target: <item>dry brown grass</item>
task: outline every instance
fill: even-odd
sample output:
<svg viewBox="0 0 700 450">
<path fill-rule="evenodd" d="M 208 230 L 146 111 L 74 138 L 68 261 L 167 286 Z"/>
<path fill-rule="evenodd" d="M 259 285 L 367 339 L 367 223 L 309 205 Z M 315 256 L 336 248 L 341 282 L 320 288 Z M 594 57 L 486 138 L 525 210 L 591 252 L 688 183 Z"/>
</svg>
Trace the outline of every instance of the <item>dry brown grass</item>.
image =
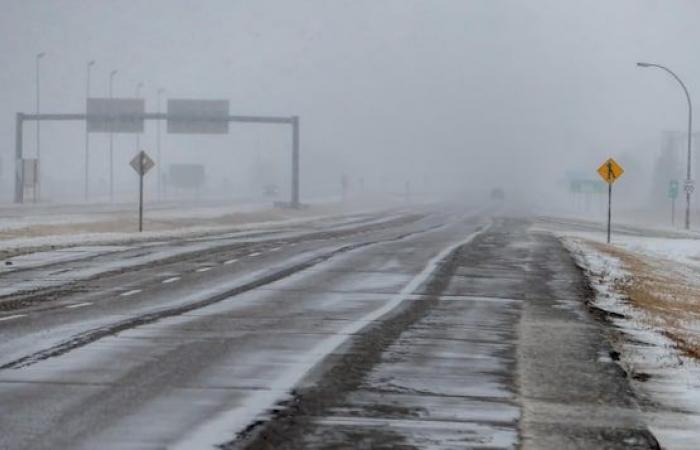
<svg viewBox="0 0 700 450">
<path fill-rule="evenodd" d="M 155 219 L 148 217 L 147 211 L 144 218 L 144 229 L 148 231 L 156 231 L 182 229 L 199 226 L 216 226 L 233 227 L 247 223 L 275 221 L 308 216 L 337 213 L 340 208 L 318 207 L 314 207 L 304 210 L 298 210 L 274 208 L 248 212 L 238 212 L 215 217 L 184 217 L 169 219 Z M 83 233 L 133 232 L 137 231 L 138 219 L 136 211 L 132 214 L 122 214 L 113 216 L 101 221 L 67 224 L 50 224 L 32 225 L 27 227 L 0 231 L 0 240 L 30 237 L 64 235 Z"/>
<path fill-rule="evenodd" d="M 630 278 L 616 287 L 627 296 L 630 303 L 645 312 L 643 319 L 647 325 L 661 329 L 664 335 L 671 339 L 680 351 L 693 358 L 700 359 L 700 336 L 696 330 L 691 329 L 691 323 L 700 324 L 700 277 L 690 275 L 690 268 L 686 271 L 678 270 L 678 262 L 638 254 L 600 243 L 590 242 L 592 246 L 602 253 L 618 258 L 626 271 L 630 274 Z"/>
</svg>

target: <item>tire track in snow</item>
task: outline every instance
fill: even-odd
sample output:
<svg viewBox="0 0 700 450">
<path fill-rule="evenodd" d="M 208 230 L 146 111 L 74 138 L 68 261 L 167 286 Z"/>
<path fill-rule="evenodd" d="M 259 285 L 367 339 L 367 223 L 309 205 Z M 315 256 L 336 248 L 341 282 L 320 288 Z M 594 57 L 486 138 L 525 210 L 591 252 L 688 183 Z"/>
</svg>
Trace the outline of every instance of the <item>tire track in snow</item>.
<svg viewBox="0 0 700 450">
<path fill-rule="evenodd" d="M 444 223 L 415 231 L 407 232 L 391 238 L 345 245 L 325 254 L 313 257 L 308 260 L 274 272 L 202 300 L 126 319 L 107 326 L 86 331 L 78 334 L 60 343 L 6 363 L 0 366 L 0 370 L 9 369 L 17 369 L 35 364 L 43 360 L 59 356 L 109 336 L 144 325 L 150 324 L 166 318 L 177 316 L 208 306 L 218 303 L 226 299 L 275 282 L 329 260 L 338 255 L 370 246 L 400 240 L 423 233 L 446 227 L 449 223 Z"/>
</svg>

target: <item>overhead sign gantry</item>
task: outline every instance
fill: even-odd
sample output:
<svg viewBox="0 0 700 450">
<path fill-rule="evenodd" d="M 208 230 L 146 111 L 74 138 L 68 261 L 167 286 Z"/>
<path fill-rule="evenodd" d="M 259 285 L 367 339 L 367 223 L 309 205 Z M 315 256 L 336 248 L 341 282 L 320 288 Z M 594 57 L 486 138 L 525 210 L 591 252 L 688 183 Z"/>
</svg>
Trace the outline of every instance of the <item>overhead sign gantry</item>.
<svg viewBox="0 0 700 450">
<path fill-rule="evenodd" d="M 28 121 L 87 121 L 87 132 L 112 133 L 142 133 L 145 120 L 166 120 L 168 133 L 183 134 L 227 134 L 230 122 L 281 125 L 290 125 L 292 130 L 291 143 L 291 195 L 289 206 L 296 209 L 300 206 L 299 193 L 299 155 L 300 125 L 298 116 L 259 116 L 229 115 L 229 100 L 169 99 L 167 113 L 145 113 L 143 99 L 115 98 L 88 98 L 85 113 L 65 114 L 32 114 L 16 113 L 15 157 L 15 203 L 24 203 L 24 195 L 23 124 Z"/>
</svg>

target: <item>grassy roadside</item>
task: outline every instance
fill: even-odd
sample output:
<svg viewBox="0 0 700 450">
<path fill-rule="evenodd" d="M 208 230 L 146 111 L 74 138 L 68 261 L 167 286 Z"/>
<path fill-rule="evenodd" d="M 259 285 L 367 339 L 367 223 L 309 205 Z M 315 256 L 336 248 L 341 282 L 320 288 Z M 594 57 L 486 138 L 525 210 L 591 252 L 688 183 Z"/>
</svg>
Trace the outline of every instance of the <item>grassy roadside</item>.
<svg viewBox="0 0 700 450">
<path fill-rule="evenodd" d="M 700 322 L 700 278 L 678 268 L 679 262 L 643 255 L 598 242 L 586 241 L 588 245 L 600 253 L 617 259 L 628 275 L 622 280 L 616 281 L 614 288 L 623 295 L 629 304 L 637 308 L 641 313 L 637 319 L 647 326 L 658 329 L 673 342 L 678 350 L 689 357 L 700 360 L 700 331 L 692 326 Z"/>
</svg>

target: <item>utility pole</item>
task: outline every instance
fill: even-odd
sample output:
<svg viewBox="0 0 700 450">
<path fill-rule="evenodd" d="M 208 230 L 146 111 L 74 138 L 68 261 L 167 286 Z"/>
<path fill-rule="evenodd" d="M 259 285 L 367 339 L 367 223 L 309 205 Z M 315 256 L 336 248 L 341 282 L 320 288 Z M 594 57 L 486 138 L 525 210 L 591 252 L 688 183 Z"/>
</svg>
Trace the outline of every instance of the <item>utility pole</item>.
<svg viewBox="0 0 700 450">
<path fill-rule="evenodd" d="M 300 143 L 300 120 L 298 116 L 294 116 L 291 118 L 292 132 L 292 174 L 291 201 L 290 206 L 293 208 L 300 208 L 301 206 L 299 199 L 300 193 L 300 149 L 299 151 Z"/>
<path fill-rule="evenodd" d="M 89 134 L 86 120 L 85 138 L 84 173 L 84 198 L 87 203 L 89 196 Z M 87 102 L 90 97 L 90 81 L 91 69 L 95 63 L 94 59 L 87 62 L 86 71 L 86 108 L 87 106 Z"/>
<path fill-rule="evenodd" d="M 40 170 L 41 164 L 40 128 L 40 121 L 37 121 L 36 126 L 36 152 L 37 160 L 36 177 L 33 193 L 33 201 L 35 204 L 39 198 L 40 200 L 41 192 Z M 35 61 L 36 65 L 35 69 L 36 91 L 36 114 L 40 114 L 40 60 L 45 56 L 45 52 L 41 52 L 36 55 Z"/>
<path fill-rule="evenodd" d="M 614 177 L 612 167 L 612 161 L 608 159 L 607 164 L 607 176 L 609 181 L 608 184 L 608 204 L 607 227 L 607 244 L 610 244 L 611 240 L 611 222 L 612 190 L 612 185 Z"/>
<path fill-rule="evenodd" d="M 114 201 L 114 169 L 113 165 L 114 161 L 113 156 L 113 134 L 111 131 L 109 134 L 109 186 L 110 202 L 113 203 Z M 109 98 L 112 99 L 113 97 L 113 85 L 114 77 L 119 72 L 115 69 L 110 72 L 109 85 Z"/>
<path fill-rule="evenodd" d="M 162 162 L 161 157 L 161 123 L 160 119 L 157 123 L 156 145 L 157 145 L 156 165 L 157 173 L 157 196 L 159 203 L 162 199 L 161 172 L 161 166 Z M 162 88 L 157 89 L 157 113 L 160 114 L 161 112 L 161 95 L 166 91 Z"/>
<path fill-rule="evenodd" d="M 139 98 L 141 94 L 141 90 L 144 85 L 144 83 L 143 82 L 139 82 L 136 87 L 135 94 L 135 98 Z M 136 151 L 140 151 L 140 134 L 138 131 L 136 134 Z"/>
</svg>

